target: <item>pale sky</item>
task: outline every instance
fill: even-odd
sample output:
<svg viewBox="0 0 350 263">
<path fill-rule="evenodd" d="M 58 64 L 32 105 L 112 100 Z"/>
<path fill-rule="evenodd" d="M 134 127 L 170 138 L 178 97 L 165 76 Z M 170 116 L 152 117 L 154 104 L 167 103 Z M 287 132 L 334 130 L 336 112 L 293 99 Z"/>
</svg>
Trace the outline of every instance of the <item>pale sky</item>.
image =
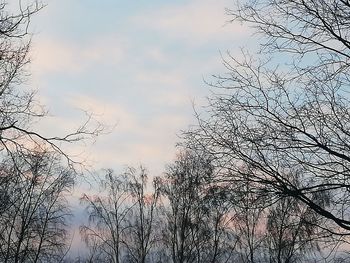
<svg viewBox="0 0 350 263">
<path fill-rule="evenodd" d="M 107 125 L 117 125 L 112 132 L 98 138 L 95 144 L 81 147 L 69 145 L 68 151 L 74 153 L 83 151 L 82 158 L 88 157 L 88 164 L 95 168 L 112 168 L 120 172 L 128 165 L 136 166 L 142 164 L 147 167 L 151 176 L 158 176 L 164 171 L 164 166 L 175 159 L 175 145 L 182 130 L 195 122 L 192 102 L 195 102 L 197 109 L 206 102 L 205 97 L 210 95 L 210 88 L 204 83 L 204 79 L 210 80 L 212 74 L 225 73 L 220 54 L 228 51 L 239 56 L 241 47 L 247 47 L 252 41 L 246 27 L 228 22 L 230 18 L 225 15 L 225 10 L 235 3 L 231 0 L 147 0 L 45 0 L 47 6 L 32 18 L 30 31 L 33 32 L 29 85 L 37 90 L 40 100 L 50 112 L 50 116 L 38 124 L 41 132 L 48 135 L 62 135 L 72 130 L 85 120 L 81 110 L 93 111 L 99 120 Z M 71 253 L 76 254 L 83 248 L 78 231 L 83 215 L 78 204 L 82 186 L 78 186 L 71 202 L 76 215 L 72 228 L 75 233 Z"/>
<path fill-rule="evenodd" d="M 160 173 L 166 163 L 171 162 L 174 158 L 177 135 L 190 124 L 194 123 L 192 101 L 201 106 L 211 91 L 202 79 L 209 79 L 212 74 L 225 72 L 221 62 L 220 52 L 239 52 L 239 48 L 245 44 L 249 35 L 246 29 L 238 24 L 226 23 L 230 19 L 225 14 L 225 8 L 230 7 L 234 1 L 224 0 L 194 0 L 190 1 L 178 0 L 170 1 L 150 0 L 146 1 L 126 0 L 46 0 L 47 6 L 32 18 L 31 31 L 35 33 L 33 37 L 31 72 L 30 84 L 39 91 L 40 100 L 46 105 L 52 116 L 40 124 L 47 133 L 54 134 L 67 132 L 83 120 L 83 115 L 78 109 L 93 111 L 101 121 L 108 125 L 118 124 L 110 134 L 101 136 L 93 146 L 84 147 L 85 154 L 96 168 L 109 167 L 118 169 L 127 165 L 145 164 L 152 173 Z"/>
</svg>

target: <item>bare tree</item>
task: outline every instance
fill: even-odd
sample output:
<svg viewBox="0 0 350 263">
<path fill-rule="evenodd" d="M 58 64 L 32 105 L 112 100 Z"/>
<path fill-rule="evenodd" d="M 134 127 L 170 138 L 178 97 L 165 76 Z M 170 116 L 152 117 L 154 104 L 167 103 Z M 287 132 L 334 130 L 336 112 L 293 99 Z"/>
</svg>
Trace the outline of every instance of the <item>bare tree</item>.
<svg viewBox="0 0 350 263">
<path fill-rule="evenodd" d="M 153 255 L 151 250 L 155 246 L 157 239 L 155 228 L 155 223 L 157 219 L 157 210 L 159 193 L 157 184 L 153 184 L 153 192 L 148 190 L 147 183 L 147 174 L 145 169 L 141 167 L 140 169 L 129 168 L 126 172 L 120 175 L 116 175 L 110 170 L 107 171 L 106 178 L 100 182 L 101 184 L 100 194 L 93 196 L 84 194 L 82 198 L 82 203 L 87 205 L 87 211 L 89 215 L 89 224 L 81 226 L 80 230 L 84 240 L 91 252 L 90 262 L 94 262 L 103 260 L 116 263 L 121 262 L 139 262 L 143 263 L 148 262 Z"/>
<path fill-rule="evenodd" d="M 315 213 L 308 207 L 293 198 L 288 197 L 282 199 L 269 209 L 267 217 L 266 227 L 265 242 L 267 249 L 267 257 L 271 263 L 278 263 L 283 262 L 287 263 L 298 262 L 304 262 L 307 260 L 321 258 L 319 253 L 320 248 L 319 243 L 328 235 L 322 231 L 318 234 L 319 229 L 315 225 L 320 222 L 320 216 Z M 308 223 L 313 221 L 313 224 Z"/>
<path fill-rule="evenodd" d="M 132 207 L 131 200 L 131 195 L 129 189 L 129 182 L 125 174 L 121 175 L 115 175 L 112 170 L 108 170 L 105 175 L 105 179 L 100 181 L 100 195 L 91 196 L 84 194 L 82 198 L 82 203 L 86 205 L 89 218 L 89 224 L 81 226 L 80 231 L 85 242 L 90 250 L 91 254 L 90 260 L 87 262 L 94 262 L 103 260 L 115 263 L 120 263 L 125 254 L 122 250 L 123 235 L 127 226 L 126 223 L 127 217 Z"/>
<path fill-rule="evenodd" d="M 70 143 L 96 136 L 101 132 L 102 127 L 99 123 L 93 125 L 92 115 L 88 114 L 87 120 L 80 125 L 76 130 L 63 135 L 45 136 L 42 131 L 33 129 L 33 122 L 38 122 L 41 118 L 45 117 L 47 113 L 43 106 L 36 100 L 36 92 L 24 85 L 28 75 L 26 66 L 30 63 L 29 53 L 31 44 L 31 35 L 28 31 L 30 18 L 41 9 L 44 5 L 34 0 L 26 3 L 26 5 L 19 1 L 15 4 L 11 3 L 11 9 L 9 1 L 1 1 L 0 6 L 0 156 L 9 155 L 9 156 L 23 154 L 24 157 L 32 152 L 38 151 L 39 147 L 43 151 L 51 150 L 64 155 L 70 164 L 74 163 L 71 157 L 64 152 L 61 147 L 63 143 Z"/>
<path fill-rule="evenodd" d="M 93 123 L 91 114 L 75 131 L 59 136 L 47 136 L 39 129 L 35 129 L 33 123 L 37 122 L 48 114 L 44 108 L 36 99 L 36 92 L 25 85 L 28 75 L 27 66 L 30 62 L 31 35 L 29 31 L 29 24 L 32 16 L 36 14 L 43 6 L 39 1 L 23 1 L 1 1 L 0 6 L 0 175 L 0 218 L 1 224 L 0 253 L 2 262 L 49 262 L 59 261 L 63 253 L 66 234 L 65 230 L 66 220 L 69 213 L 64 195 L 72 187 L 74 176 L 75 161 L 61 148 L 64 143 L 70 143 L 96 136 L 101 130 L 101 126 L 89 127 Z M 60 165 L 65 159 L 67 168 Z"/>
<path fill-rule="evenodd" d="M 317 79 L 331 80 L 335 76 L 339 74 L 345 75 L 348 70 L 350 54 L 349 53 L 349 14 L 350 4 L 348 0 L 324 0 L 320 1 L 310 0 L 299 1 L 295 0 L 288 1 L 284 0 L 269 0 L 265 1 L 255 0 L 241 0 L 236 2 L 236 7 L 232 10 L 226 10 L 232 19 L 247 23 L 251 26 L 265 39 L 261 44 L 262 50 L 265 54 L 273 52 L 282 53 L 285 55 L 292 55 L 294 60 L 293 66 L 300 70 L 295 73 L 300 74 L 312 71 L 314 72 L 313 76 Z"/>
<path fill-rule="evenodd" d="M 230 198 L 226 187 L 219 185 L 215 185 L 212 181 L 210 186 L 206 192 L 203 199 L 203 208 L 206 212 L 206 217 L 204 217 L 204 225 L 207 231 L 205 236 L 203 236 L 207 241 L 203 262 L 209 262 L 213 263 L 218 262 L 233 262 L 236 258 L 237 245 L 238 241 L 237 236 L 233 223 L 234 215 Z"/>
<path fill-rule="evenodd" d="M 129 215 L 127 224 L 126 237 L 123 241 L 127 251 L 127 258 L 128 262 L 140 263 L 153 262 L 158 255 L 155 253 L 154 249 L 159 240 L 159 231 L 155 228 L 160 224 L 158 215 L 159 201 L 159 186 L 157 180 L 153 180 L 153 184 L 151 188 L 147 186 L 148 178 L 147 172 L 143 166 L 138 169 L 130 168 L 126 174 L 130 181 L 129 183 L 132 202 L 132 208 Z"/>
<path fill-rule="evenodd" d="M 266 211 L 264 203 L 264 199 L 251 192 L 246 192 L 249 188 L 249 182 L 241 182 L 236 188 L 232 189 L 231 197 L 232 205 L 232 212 L 234 215 L 232 219 L 232 227 L 236 236 L 237 242 L 235 250 L 237 252 L 235 260 L 244 263 L 251 263 L 264 261 L 264 244 L 266 231 L 265 224 Z"/>
<path fill-rule="evenodd" d="M 241 1 L 236 10 L 230 12 L 234 19 L 250 23 L 268 40 L 262 44 L 263 50 L 292 55 L 286 60 L 289 64 L 278 67 L 273 57 L 260 59 L 243 52 L 244 60 L 238 60 L 229 55 L 224 61 L 228 74 L 218 76 L 212 86 L 222 90 L 210 98 L 208 111 L 205 119 L 198 115 L 199 125 L 186 133 L 193 148 L 204 149 L 215 156 L 216 165 L 222 169 L 218 180 L 234 184 L 238 184 L 248 178 L 251 183 L 247 192 L 259 193 L 266 196 L 266 202 L 272 205 L 280 199 L 290 197 L 305 205 L 314 212 L 322 216 L 324 220 L 313 222 L 318 226 L 336 235 L 347 235 L 350 229 L 349 208 L 349 153 L 350 148 L 349 123 L 350 115 L 348 86 L 349 44 L 349 19 L 350 5 L 348 1 L 298 1 Z"/>
<path fill-rule="evenodd" d="M 168 245 L 170 250 L 171 259 L 173 263 L 196 262 L 201 249 L 205 241 L 200 232 L 203 228 L 204 224 L 202 220 L 203 216 L 203 211 L 201 208 L 201 198 L 202 190 L 204 186 L 203 182 L 209 175 L 211 171 L 210 166 L 201 167 L 200 160 L 193 158 L 185 154 L 180 154 L 178 159 L 173 166 L 170 166 L 162 187 L 162 191 L 169 202 L 169 210 L 167 213 L 167 230 L 165 234 L 166 245 Z"/>
<path fill-rule="evenodd" d="M 0 214 L 0 258 L 2 262 L 60 262 L 65 254 L 67 233 L 67 221 L 70 211 L 67 204 L 66 195 L 73 185 L 74 175 L 73 171 L 62 167 L 60 164 L 60 158 L 51 154 L 43 153 L 28 156 L 25 160 L 17 158 L 15 166 L 12 158 L 6 162 L 2 162 L 2 175 L 1 179 L 7 183 L 0 185 L 5 202 L 3 205 L 4 209 Z"/>
<path fill-rule="evenodd" d="M 214 172 L 210 158 L 201 155 L 197 152 L 186 151 L 179 154 L 177 159 L 173 165 L 169 166 L 166 174 L 162 181 L 162 193 L 168 205 L 165 205 L 166 223 L 166 228 L 164 231 L 164 242 L 169 251 L 170 260 L 175 263 L 194 262 L 225 262 L 231 257 L 234 247 L 232 244 L 235 240 L 229 238 L 231 230 L 228 224 L 230 220 L 228 213 L 227 201 L 225 197 L 220 195 L 221 193 L 220 188 L 212 184 L 213 172 Z"/>
</svg>

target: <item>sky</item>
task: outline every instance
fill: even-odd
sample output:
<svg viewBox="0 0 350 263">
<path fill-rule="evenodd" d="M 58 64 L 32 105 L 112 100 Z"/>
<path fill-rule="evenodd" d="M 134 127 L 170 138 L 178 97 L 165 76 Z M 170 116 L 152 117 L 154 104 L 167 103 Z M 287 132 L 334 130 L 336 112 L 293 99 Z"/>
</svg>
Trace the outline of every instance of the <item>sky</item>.
<svg viewBox="0 0 350 263">
<path fill-rule="evenodd" d="M 41 101 L 49 111 L 50 116 L 39 124 L 47 134 L 62 134 L 72 130 L 85 120 L 82 110 L 93 112 L 98 120 L 110 127 L 116 126 L 110 133 L 100 136 L 95 143 L 78 150 L 94 168 L 118 168 L 128 165 L 145 165 L 153 173 L 160 174 L 165 165 L 174 159 L 176 150 L 175 145 L 182 130 L 195 122 L 194 118 L 193 103 L 197 109 L 205 103 L 205 97 L 210 94 L 210 88 L 203 82 L 210 79 L 212 74 L 224 72 L 220 52 L 239 52 L 239 48 L 245 44 L 248 34 L 247 29 L 237 23 L 228 23 L 230 17 L 225 15 L 225 9 L 230 7 L 234 1 L 222 0 L 125 1 L 113 0 L 46 0 L 46 6 L 32 19 L 31 28 L 33 34 L 30 72 L 31 72 L 30 84 L 37 90 Z"/>
<path fill-rule="evenodd" d="M 37 124 L 44 135 L 51 136 L 63 135 L 77 128 L 85 119 L 84 111 L 92 112 L 97 120 L 106 125 L 108 133 L 98 137 L 95 143 L 69 145 L 67 151 L 72 154 L 79 154 L 78 160 L 85 160 L 87 166 L 94 169 L 109 168 L 121 171 L 127 166 L 145 165 L 151 176 L 158 176 L 164 171 L 164 167 L 176 158 L 176 146 L 182 131 L 195 122 L 194 107 L 199 111 L 212 91 L 204 81 L 211 81 L 212 75 L 225 72 L 221 57 L 227 50 L 239 57 L 241 47 L 251 44 L 249 29 L 237 23 L 229 23 L 230 18 L 225 13 L 225 8 L 231 8 L 235 1 L 229 0 L 138 0 L 45 0 L 46 6 L 31 19 L 30 30 L 33 34 L 32 43 L 29 86 L 37 90 L 39 99 L 49 112 L 49 116 Z M 77 229 L 83 214 L 76 212 L 73 226 L 75 233 L 72 250 L 81 248 L 81 243 Z M 74 206 L 78 206 L 80 193 L 78 188 L 75 192 Z"/>
</svg>

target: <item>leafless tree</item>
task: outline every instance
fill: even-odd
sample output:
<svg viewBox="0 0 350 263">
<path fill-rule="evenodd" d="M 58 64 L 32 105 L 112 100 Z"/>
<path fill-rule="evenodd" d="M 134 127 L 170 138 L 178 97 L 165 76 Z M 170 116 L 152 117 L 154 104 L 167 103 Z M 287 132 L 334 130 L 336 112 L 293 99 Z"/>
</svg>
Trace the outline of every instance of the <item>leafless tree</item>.
<svg viewBox="0 0 350 263">
<path fill-rule="evenodd" d="M 320 249 L 319 243 L 328 235 L 322 231 L 318 233 L 319 229 L 315 226 L 320 220 L 319 216 L 306 206 L 292 198 L 289 197 L 282 199 L 269 209 L 267 217 L 265 239 L 265 243 L 267 250 L 267 257 L 271 263 L 277 262 L 275 263 L 283 262 L 287 263 L 298 262 L 304 262 L 307 260 L 321 258 L 320 254 L 318 253 Z M 308 223 L 313 221 L 313 224 Z"/>
<path fill-rule="evenodd" d="M 301 1 L 293 0 L 289 1 L 285 0 L 269 0 L 265 1 L 255 0 L 238 0 L 233 10 L 228 9 L 227 11 L 233 21 L 241 21 L 247 23 L 255 29 L 264 39 L 260 44 L 264 53 L 276 52 L 279 54 L 292 55 L 294 60 L 293 67 L 298 68 L 297 74 L 305 73 L 310 70 L 314 72 L 313 76 L 324 80 L 331 80 L 335 75 L 342 74 L 344 78 L 349 66 L 349 14 L 350 4 L 348 0 L 324 0 L 320 1 L 310 0 L 305 0 Z"/>
<path fill-rule="evenodd" d="M 204 218 L 204 227 L 207 231 L 205 236 L 203 236 L 207 241 L 203 258 L 203 262 L 231 262 L 236 260 L 238 238 L 233 223 L 234 215 L 231 202 L 227 191 L 224 187 L 211 184 L 209 189 L 206 192 L 203 199 L 203 208 L 206 212 L 206 216 Z"/>
<path fill-rule="evenodd" d="M 234 247 L 235 239 L 229 238 L 232 231 L 229 225 L 230 219 L 228 213 L 227 200 L 220 195 L 220 188 L 212 185 L 213 169 L 210 159 L 195 152 L 186 151 L 179 154 L 177 159 L 173 165 L 169 166 L 166 174 L 162 180 L 162 193 L 168 205 L 165 205 L 165 216 L 166 228 L 164 231 L 164 242 L 169 251 L 169 261 L 176 263 L 191 262 L 225 262 L 231 257 Z"/>
<path fill-rule="evenodd" d="M 162 191 L 169 202 L 169 210 L 167 213 L 167 228 L 165 234 L 166 245 L 168 245 L 170 250 L 171 259 L 173 263 L 195 262 L 198 257 L 197 251 L 203 246 L 205 241 L 200 232 L 203 228 L 204 222 L 201 220 L 204 216 L 200 205 L 202 189 L 205 186 L 203 182 L 208 176 L 211 171 L 209 166 L 205 166 L 205 168 L 199 167 L 200 163 L 185 154 L 181 154 L 173 166 L 170 166 L 162 186 Z M 207 171 L 209 167 L 209 172 Z"/>
<path fill-rule="evenodd" d="M 39 1 L 23 1 L 1 1 L 0 6 L 0 176 L 0 211 L 1 231 L 0 235 L 1 257 L 1 262 L 51 262 L 58 261 L 63 254 L 64 243 L 66 235 L 65 228 L 66 220 L 69 213 L 64 195 L 72 187 L 74 176 L 75 161 L 61 147 L 66 143 L 70 143 L 96 136 L 102 130 L 100 125 L 92 127 L 92 115 L 88 116 L 87 121 L 80 125 L 76 130 L 65 135 L 46 136 L 43 131 L 34 128 L 34 124 L 47 115 L 46 109 L 36 100 L 36 92 L 25 85 L 28 75 L 27 66 L 30 62 L 31 35 L 29 31 L 29 24 L 32 16 L 36 14 L 43 6 Z M 66 161 L 66 168 L 58 163 Z"/>
<path fill-rule="evenodd" d="M 234 19 L 249 23 L 267 39 L 262 45 L 263 59 L 257 55 L 253 57 L 243 50 L 243 60 L 236 59 L 229 54 L 223 61 L 228 74 L 216 76 L 216 81 L 210 84 L 218 91 L 210 98 L 205 118 L 198 115 L 199 124 L 186 133 L 194 149 L 204 149 L 215 157 L 215 165 L 221 169 L 217 180 L 237 185 L 248 178 L 250 186 L 246 193 L 258 193 L 265 196 L 266 204 L 272 205 L 282 199 L 290 197 L 306 206 L 325 220 L 314 222 L 318 227 L 325 229 L 336 236 L 346 237 L 350 231 L 349 206 L 349 159 L 350 142 L 349 129 L 350 112 L 349 81 L 349 23 L 350 5 L 348 1 L 315 1 L 311 0 L 303 1 L 255 1 L 239 1 L 237 8 L 230 12 Z M 279 65 L 272 53 L 285 54 L 286 65 Z M 270 52 L 270 56 L 266 59 L 266 51 Z"/>
<path fill-rule="evenodd" d="M 119 175 L 115 175 L 112 170 L 108 170 L 105 175 L 105 179 L 100 181 L 100 194 L 93 196 L 84 194 L 82 198 L 82 203 L 86 205 L 89 218 L 89 224 L 81 226 L 80 231 L 85 242 L 89 248 L 92 256 L 88 262 L 97 262 L 102 260 L 117 263 L 121 262 L 122 259 L 125 254 L 122 250 L 123 235 L 127 226 L 126 223 L 127 217 L 132 208 L 131 201 L 131 195 L 129 189 L 129 182 L 125 174 Z"/>
<path fill-rule="evenodd" d="M 48 153 L 36 153 L 38 154 L 28 156 L 23 160 L 21 155 L 17 158 L 15 166 L 12 158 L 2 162 L 1 167 L 1 180 L 6 183 L 0 185 L 2 195 L 4 200 L 3 209 L 0 214 L 0 262 L 60 262 L 64 256 L 66 250 L 67 226 L 67 222 L 70 212 L 67 204 L 66 195 L 72 188 L 74 180 L 74 172 L 61 166 L 59 157 Z"/>
<path fill-rule="evenodd" d="M 13 155 L 17 156 L 21 153 L 25 156 L 35 149 L 41 148 L 44 151 L 50 150 L 64 155 L 71 165 L 75 162 L 61 148 L 62 144 L 74 142 L 96 136 L 102 131 L 102 126 L 98 123 L 92 127 L 92 115 L 88 114 L 87 120 L 79 126 L 76 130 L 63 135 L 46 136 L 43 132 L 33 129 L 33 122 L 37 122 L 48 114 L 42 105 L 36 100 L 36 92 L 25 85 L 28 74 L 26 65 L 30 63 L 29 53 L 31 44 L 31 35 L 28 31 L 30 18 L 41 9 L 44 5 L 35 0 L 24 3 L 20 0 L 13 4 L 6 1 L 1 1 L 0 6 L 0 157 L 6 155 L 12 156 Z"/>
<path fill-rule="evenodd" d="M 138 169 L 130 168 L 126 174 L 130 181 L 129 183 L 132 202 L 132 208 L 128 218 L 126 234 L 126 238 L 123 240 L 127 251 L 127 262 L 139 263 L 154 262 L 158 256 L 157 254 L 153 252 L 159 240 L 159 231 L 157 231 L 157 225 L 161 224 L 158 214 L 159 206 L 159 188 L 157 180 L 153 180 L 153 184 L 151 187 L 147 186 L 148 178 L 147 171 L 143 166 Z"/>
<path fill-rule="evenodd" d="M 157 217 L 157 210 L 159 193 L 157 184 L 153 184 L 153 190 L 147 188 L 147 174 L 145 169 L 141 167 L 140 169 L 129 168 L 126 172 L 120 175 L 115 175 L 111 170 L 107 170 L 106 179 L 101 181 L 101 185 L 100 194 L 93 196 L 84 194 L 82 198 L 82 202 L 87 205 L 87 211 L 89 215 L 89 224 L 81 226 L 81 233 L 85 242 L 92 252 L 89 263 L 103 260 L 111 262 L 150 262 L 150 258 L 154 256 L 151 250 L 155 246 L 157 239 L 155 224 Z"/>
<path fill-rule="evenodd" d="M 237 252 L 235 256 L 235 261 L 245 263 L 263 262 L 264 258 L 264 243 L 266 231 L 265 224 L 266 211 L 264 203 L 264 199 L 251 192 L 246 192 L 249 187 L 249 182 L 243 182 L 231 190 L 232 213 L 234 214 L 232 218 L 232 226 L 237 240 L 237 244 L 235 250 Z"/>
</svg>

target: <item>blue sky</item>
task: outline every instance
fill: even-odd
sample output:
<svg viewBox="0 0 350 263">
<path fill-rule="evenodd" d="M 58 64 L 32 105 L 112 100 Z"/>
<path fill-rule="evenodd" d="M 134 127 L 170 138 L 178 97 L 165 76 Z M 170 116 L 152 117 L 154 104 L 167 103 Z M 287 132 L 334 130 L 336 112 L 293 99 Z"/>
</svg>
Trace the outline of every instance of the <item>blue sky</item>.
<svg viewBox="0 0 350 263">
<path fill-rule="evenodd" d="M 99 120 L 108 125 L 116 124 L 116 128 L 109 134 L 100 137 L 94 145 L 72 150 L 87 156 L 89 163 L 97 168 L 110 167 L 118 169 L 127 165 L 145 164 L 155 175 L 161 172 L 165 164 L 170 162 L 175 157 L 175 144 L 178 140 L 177 135 L 190 124 L 194 122 L 192 104 L 201 105 L 205 103 L 205 96 L 210 94 L 208 86 L 204 84 L 203 79 L 209 79 L 211 74 L 224 72 L 221 62 L 220 53 L 228 50 L 239 53 L 239 47 L 245 45 L 249 36 L 247 29 L 238 24 L 226 23 L 230 19 L 225 14 L 225 9 L 234 3 L 227 0 L 157 1 L 81 0 L 46 0 L 47 6 L 33 18 L 31 26 L 33 37 L 31 72 L 31 85 L 39 91 L 40 98 L 52 115 L 39 125 L 48 133 L 64 133 L 77 126 L 84 117 L 80 109 L 94 112 Z"/>
</svg>

